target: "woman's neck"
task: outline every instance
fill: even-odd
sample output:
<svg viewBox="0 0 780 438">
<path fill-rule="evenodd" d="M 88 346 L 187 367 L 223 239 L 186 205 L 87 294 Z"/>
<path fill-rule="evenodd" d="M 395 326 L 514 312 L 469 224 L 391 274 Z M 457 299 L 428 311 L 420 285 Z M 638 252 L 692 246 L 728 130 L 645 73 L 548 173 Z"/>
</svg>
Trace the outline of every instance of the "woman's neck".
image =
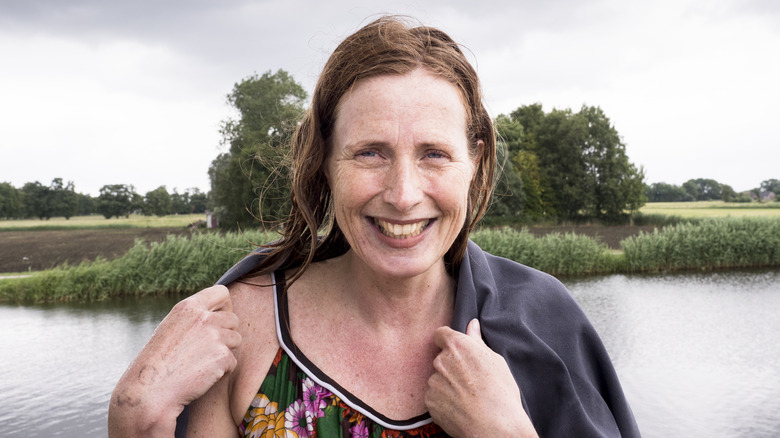
<svg viewBox="0 0 780 438">
<path fill-rule="evenodd" d="M 450 322 L 454 300 L 455 282 L 447 273 L 443 261 L 417 276 L 406 278 L 380 276 L 367 269 L 358 257 L 350 251 L 344 255 L 329 261 L 333 282 L 340 285 L 339 300 L 346 309 L 361 318 L 378 330 L 393 330 L 400 329 L 407 331 L 411 328 L 417 327 L 446 325 Z"/>
</svg>

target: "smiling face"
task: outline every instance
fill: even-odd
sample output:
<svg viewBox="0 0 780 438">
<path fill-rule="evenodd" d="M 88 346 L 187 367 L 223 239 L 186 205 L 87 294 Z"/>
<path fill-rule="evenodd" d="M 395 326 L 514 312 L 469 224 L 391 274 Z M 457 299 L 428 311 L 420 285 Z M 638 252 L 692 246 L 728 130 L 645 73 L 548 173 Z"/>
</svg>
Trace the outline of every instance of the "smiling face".
<svg viewBox="0 0 780 438">
<path fill-rule="evenodd" d="M 469 151 L 465 110 L 458 88 L 422 68 L 402 76 L 388 75 L 361 80 L 341 99 L 331 141 L 331 150 L 326 162 L 326 173 L 331 190 L 336 221 L 350 245 L 353 253 L 372 271 L 381 276 L 407 278 L 423 274 L 433 268 L 443 268 L 443 258 L 462 228 L 467 215 L 469 187 L 475 171 L 475 161 Z"/>
</svg>

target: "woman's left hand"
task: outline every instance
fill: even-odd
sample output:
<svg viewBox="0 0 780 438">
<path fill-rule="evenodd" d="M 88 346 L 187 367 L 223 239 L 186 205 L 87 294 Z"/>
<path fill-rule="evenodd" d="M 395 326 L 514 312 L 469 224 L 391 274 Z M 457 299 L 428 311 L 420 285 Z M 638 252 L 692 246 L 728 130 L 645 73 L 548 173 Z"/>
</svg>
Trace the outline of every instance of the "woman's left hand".
<svg viewBox="0 0 780 438">
<path fill-rule="evenodd" d="M 491 350 L 482 339 L 478 320 L 474 319 L 469 323 L 465 335 L 448 327 L 441 327 L 434 332 L 434 342 L 441 350 L 434 362 L 434 373 L 429 379 L 425 400 L 427 408 L 435 422 L 450 435 L 456 437 L 499 436 L 533 437 L 537 436 L 532 424 L 523 407 L 519 389 L 504 358 Z"/>
</svg>

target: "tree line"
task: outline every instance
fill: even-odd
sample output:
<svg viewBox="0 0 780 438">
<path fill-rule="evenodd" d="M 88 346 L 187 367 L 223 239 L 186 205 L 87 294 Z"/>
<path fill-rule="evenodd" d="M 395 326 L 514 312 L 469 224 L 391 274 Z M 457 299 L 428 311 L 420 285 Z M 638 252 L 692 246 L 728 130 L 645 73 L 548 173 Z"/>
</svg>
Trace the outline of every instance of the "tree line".
<svg viewBox="0 0 780 438">
<path fill-rule="evenodd" d="M 599 107 L 583 106 L 580 111 L 562 110 L 543 111 L 540 103 L 521 107 L 509 115 L 499 115 L 495 124 L 499 137 L 500 176 L 489 215 L 500 220 L 513 218 L 578 220 L 591 218 L 609 222 L 619 221 L 643 205 L 645 198 L 644 172 L 629 162 L 621 138 L 609 119 Z M 209 171 L 212 201 L 221 225 L 231 227 L 250 225 L 258 218 L 272 224 L 285 217 L 287 211 L 288 187 L 287 144 L 305 108 L 307 93 L 286 71 L 250 76 L 235 85 L 226 100 L 237 110 L 238 118 L 224 121 L 221 128 L 223 146 L 227 149 L 212 162 Z"/>
<path fill-rule="evenodd" d="M 489 223 L 508 223 L 558 220 L 575 221 L 597 220 L 606 223 L 624 222 L 646 202 L 720 199 L 736 202 L 762 198 L 769 191 L 780 196 L 780 181 L 773 179 L 762 182 L 761 187 L 749 193 L 737 193 L 729 186 L 710 179 L 693 179 L 680 186 L 663 183 L 646 184 L 644 169 L 629 162 L 623 141 L 614 125 L 599 107 L 583 105 L 577 113 L 568 108 L 544 111 L 540 103 L 520 107 L 510 113 L 497 116 L 495 125 L 498 136 L 499 175 L 494 198 L 487 216 Z M 72 182 L 65 183 L 56 177 L 48 187 L 36 182 L 17 189 L 7 183 L 0 183 L 0 218 L 73 216 L 99 213 L 107 218 L 125 216 L 133 212 L 159 216 L 176 213 L 201 213 L 208 209 L 216 215 L 223 227 L 257 226 L 258 219 L 271 226 L 283 220 L 289 210 L 289 188 L 288 143 L 305 109 L 308 93 L 287 71 L 279 70 L 248 77 L 235 84 L 226 101 L 237 110 L 238 117 L 224 120 L 220 127 L 222 152 L 212 162 L 208 171 L 211 189 L 207 194 L 195 189 L 170 193 L 164 185 L 141 196 L 131 185 L 117 184 L 103 186 L 97 199 L 75 192 Z"/>
<path fill-rule="evenodd" d="M 626 154 L 626 145 L 606 114 L 598 107 L 583 105 L 577 113 L 569 109 L 553 109 L 546 113 L 539 103 L 520 107 L 507 115 L 499 115 L 494 122 L 499 138 L 499 178 L 487 220 L 494 223 L 513 223 L 518 221 L 559 220 L 576 221 L 595 220 L 607 223 L 624 222 L 647 201 L 671 200 L 662 192 L 672 185 L 662 183 L 646 184 L 644 169 L 631 163 Z M 237 118 L 223 121 L 220 129 L 222 146 L 226 149 L 211 164 L 209 171 L 212 205 L 221 225 L 230 228 L 255 225 L 258 219 L 271 226 L 285 217 L 289 207 L 287 145 L 305 109 L 307 94 L 288 72 L 278 70 L 248 77 L 235 84 L 226 101 L 237 110 Z M 735 193 L 732 187 L 706 179 L 696 179 L 685 183 L 682 188 L 686 196 L 676 196 L 674 200 L 723 199 L 729 201 L 745 200 L 749 195 Z M 780 194 L 778 180 L 767 180 L 756 193 L 770 191 Z"/>
<path fill-rule="evenodd" d="M 769 179 L 761 182 L 759 187 L 743 192 L 738 193 L 729 185 L 720 183 L 712 179 L 697 178 L 688 180 L 680 186 L 663 182 L 650 184 L 644 191 L 649 202 L 679 202 L 721 200 L 727 202 L 747 202 L 773 200 L 780 200 L 780 179 Z"/>
<path fill-rule="evenodd" d="M 119 184 L 103 185 L 97 197 L 76 192 L 73 181 L 63 182 L 62 178 L 54 178 L 48 187 L 37 181 L 24 184 L 20 189 L 6 182 L 0 183 L 0 218 L 9 219 L 36 218 L 44 220 L 54 217 L 69 217 L 97 214 L 103 215 L 107 219 L 114 217 L 126 217 L 133 213 L 162 216 L 172 214 L 205 213 L 208 202 L 208 196 L 197 188 L 188 189 L 180 194 L 176 188 L 170 194 L 164 185 L 142 195 L 138 194 L 133 185 Z"/>
</svg>

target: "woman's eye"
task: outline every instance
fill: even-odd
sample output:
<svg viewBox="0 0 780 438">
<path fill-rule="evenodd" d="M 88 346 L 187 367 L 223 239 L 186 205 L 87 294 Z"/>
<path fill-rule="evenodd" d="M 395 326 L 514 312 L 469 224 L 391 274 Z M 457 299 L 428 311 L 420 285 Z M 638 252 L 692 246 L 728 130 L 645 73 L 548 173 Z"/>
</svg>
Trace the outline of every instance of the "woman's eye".
<svg viewBox="0 0 780 438">
<path fill-rule="evenodd" d="M 377 152 L 372 150 L 365 150 L 367 151 L 362 151 L 357 153 L 356 156 L 359 157 L 365 157 L 369 158 L 378 156 L 377 155 Z"/>
<path fill-rule="evenodd" d="M 427 158 L 436 159 L 444 158 L 446 156 L 440 151 L 429 151 L 425 154 Z"/>
</svg>

